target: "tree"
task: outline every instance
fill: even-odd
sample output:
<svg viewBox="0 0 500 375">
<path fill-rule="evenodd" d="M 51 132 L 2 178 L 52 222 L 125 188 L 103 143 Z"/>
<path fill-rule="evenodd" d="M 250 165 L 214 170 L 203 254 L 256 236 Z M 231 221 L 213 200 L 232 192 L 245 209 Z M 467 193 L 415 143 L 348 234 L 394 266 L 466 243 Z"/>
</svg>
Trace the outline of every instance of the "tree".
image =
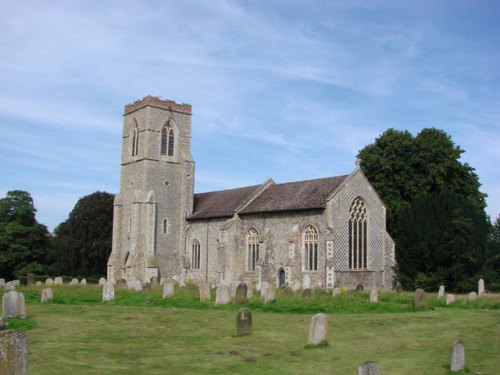
<svg viewBox="0 0 500 375">
<path fill-rule="evenodd" d="M 66 221 L 60 224 L 55 230 L 55 248 L 56 268 L 59 273 L 69 275 L 102 276 L 106 271 L 106 265 L 111 251 L 112 241 L 113 206 L 114 195 L 98 191 L 79 199 Z"/>
<path fill-rule="evenodd" d="M 488 250 L 485 264 L 484 269 L 481 275 L 486 281 L 488 289 L 492 291 L 500 292 L 500 214 L 496 219 L 495 223 L 491 227 L 490 236 L 489 234 Z"/>
<path fill-rule="evenodd" d="M 45 226 L 37 222 L 35 216 L 36 210 L 34 206 L 32 197 L 28 192 L 19 190 L 7 192 L 6 197 L 0 200 L 0 275 L 5 278 L 9 279 L 14 277 L 19 278 L 29 273 L 44 273 L 46 269 L 46 256 L 50 241 L 49 233 Z"/>
</svg>

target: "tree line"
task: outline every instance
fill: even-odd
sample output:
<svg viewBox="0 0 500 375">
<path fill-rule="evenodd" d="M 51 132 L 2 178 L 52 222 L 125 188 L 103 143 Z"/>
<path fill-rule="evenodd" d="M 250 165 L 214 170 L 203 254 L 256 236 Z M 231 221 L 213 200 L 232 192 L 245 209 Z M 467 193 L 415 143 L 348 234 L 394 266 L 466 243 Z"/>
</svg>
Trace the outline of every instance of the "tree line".
<svg viewBox="0 0 500 375">
<path fill-rule="evenodd" d="M 361 168 L 387 207 L 387 229 L 396 242 L 397 279 L 406 290 L 421 288 L 435 291 L 442 284 L 449 290 L 460 292 L 473 290 L 479 278 L 485 279 L 490 290 L 500 290 L 500 215 L 492 225 L 485 212 L 485 194 L 481 193 L 479 179 L 473 167 L 459 160 L 464 150 L 454 144 L 450 136 L 440 129 L 428 128 L 414 136 L 407 131 L 388 129 L 371 144 L 359 151 L 358 156 L 361 160 Z M 28 191 L 9 191 L 0 201 L 0 276 L 7 279 L 20 278 L 29 273 L 52 275 L 99 277 L 106 274 L 106 264 L 112 247 L 113 195 L 99 191 L 79 199 L 67 220 L 57 226 L 51 236 L 45 226 L 36 221 L 33 200 Z"/>
</svg>

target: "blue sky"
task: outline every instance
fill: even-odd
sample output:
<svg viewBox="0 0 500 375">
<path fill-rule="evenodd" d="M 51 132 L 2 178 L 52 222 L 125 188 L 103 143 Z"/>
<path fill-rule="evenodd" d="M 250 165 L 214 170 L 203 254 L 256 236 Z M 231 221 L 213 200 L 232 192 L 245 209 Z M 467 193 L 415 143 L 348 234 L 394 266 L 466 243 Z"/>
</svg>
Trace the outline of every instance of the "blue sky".
<svg viewBox="0 0 500 375">
<path fill-rule="evenodd" d="M 500 210 L 500 2 L 476 0 L 430 1 L 380 1 L 376 0 L 294 1 L 96 1 L 88 0 L 0 1 L 0 132 L 0 196 L 13 189 L 27 190 L 33 195 L 38 221 L 52 229 L 66 219 L 79 198 L 98 190 L 116 193 L 118 189 L 123 106 L 149 94 L 193 105 L 192 152 L 196 162 L 195 191 L 200 192 L 257 184 L 271 176 L 278 183 L 350 173 L 354 166 L 356 153 L 390 127 L 417 133 L 428 126 L 444 130 L 466 151 L 461 160 L 474 166 L 487 196 L 487 213 L 494 219 Z"/>
</svg>

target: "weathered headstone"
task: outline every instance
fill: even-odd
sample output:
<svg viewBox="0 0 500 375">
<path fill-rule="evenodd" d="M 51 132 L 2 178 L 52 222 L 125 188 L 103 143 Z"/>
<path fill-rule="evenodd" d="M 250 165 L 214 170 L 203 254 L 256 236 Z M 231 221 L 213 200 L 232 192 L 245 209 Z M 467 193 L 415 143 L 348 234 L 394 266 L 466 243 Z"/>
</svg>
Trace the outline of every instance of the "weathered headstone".
<svg viewBox="0 0 500 375">
<path fill-rule="evenodd" d="M 247 300 L 252 298 L 253 296 L 253 289 L 252 284 L 248 284 L 250 285 L 247 285 Z"/>
<path fill-rule="evenodd" d="M 17 317 L 24 318 L 26 314 L 25 309 L 25 301 L 24 294 L 20 292 L 14 291 L 10 291 L 3 294 L 3 317 Z"/>
<path fill-rule="evenodd" d="M 15 291 L 16 287 L 16 284 L 10 281 L 6 283 L 4 287 L 6 292 L 11 291 Z"/>
<path fill-rule="evenodd" d="M 57 285 L 62 285 L 63 283 L 63 278 L 61 277 L 56 277 L 54 280 L 54 284 Z"/>
<path fill-rule="evenodd" d="M 301 296 L 302 300 L 307 300 L 311 298 L 311 289 L 304 289 Z"/>
<path fill-rule="evenodd" d="M 479 279 L 478 284 L 478 296 L 481 296 L 485 294 L 485 286 L 484 281 L 483 279 Z"/>
<path fill-rule="evenodd" d="M 446 305 L 450 305 L 454 303 L 455 301 L 455 295 L 453 294 L 448 293 L 446 296 Z"/>
<path fill-rule="evenodd" d="M 28 274 L 27 277 L 27 285 L 34 285 L 35 283 L 35 278 L 34 274 Z"/>
<path fill-rule="evenodd" d="M 216 299 L 215 304 L 218 305 L 223 305 L 229 303 L 231 298 L 230 297 L 230 293 L 229 289 L 226 285 L 222 284 L 217 288 L 216 293 Z"/>
<path fill-rule="evenodd" d="M 451 349 L 451 371 L 454 372 L 461 371 L 465 366 L 465 354 L 464 347 L 463 343 L 459 342 L 460 341 L 455 341 L 452 346 Z"/>
<path fill-rule="evenodd" d="M 336 296 L 341 294 L 341 289 L 339 287 L 335 287 L 333 290 L 332 295 L 333 297 L 337 297 Z"/>
<path fill-rule="evenodd" d="M 164 282 L 163 289 L 163 298 L 166 299 L 167 299 L 173 296 L 174 294 L 174 284 L 173 280 L 168 280 Z"/>
<path fill-rule="evenodd" d="M 116 282 L 116 287 L 119 288 L 126 288 L 127 286 L 127 281 L 124 279 L 118 279 Z"/>
<path fill-rule="evenodd" d="M 366 361 L 358 366 L 358 375 L 379 375 L 379 367 L 378 362 L 374 361 Z"/>
<path fill-rule="evenodd" d="M 265 281 L 263 281 L 260 285 L 260 291 L 259 289 L 261 297 L 263 297 L 265 293 L 265 289 L 267 288 L 269 284 Z"/>
<path fill-rule="evenodd" d="M 79 282 L 77 278 L 73 278 L 70 282 L 69 285 L 71 286 L 75 286 L 79 285 Z"/>
<path fill-rule="evenodd" d="M 115 297 L 114 292 L 114 285 L 110 282 L 108 282 L 104 285 L 103 290 L 103 302 L 112 301 L 113 301 Z"/>
<path fill-rule="evenodd" d="M 200 302 L 210 301 L 211 297 L 210 289 L 208 284 L 204 283 L 201 283 L 199 286 L 199 294 Z"/>
<path fill-rule="evenodd" d="M 80 282 L 81 287 L 82 286 L 86 286 L 87 284 L 87 283 L 86 279 L 82 279 Z"/>
<path fill-rule="evenodd" d="M 40 281 L 36 281 L 35 285 L 37 286 L 41 286 L 42 284 L 42 282 Z"/>
<path fill-rule="evenodd" d="M 326 315 L 322 313 L 314 315 L 311 319 L 308 342 L 309 345 L 319 345 L 326 341 L 327 334 L 328 330 L 328 319 Z"/>
<path fill-rule="evenodd" d="M 469 301 L 473 301 L 477 299 L 477 293 L 475 292 L 470 292 L 468 298 Z"/>
<path fill-rule="evenodd" d="M 151 289 L 151 284 L 148 282 L 144 282 L 146 283 L 142 284 L 142 291 L 150 291 Z"/>
<path fill-rule="evenodd" d="M 307 273 L 303 278 L 303 289 L 310 289 L 311 287 L 311 280 L 309 275 Z"/>
<path fill-rule="evenodd" d="M 443 297 L 445 292 L 445 288 L 442 284 L 439 288 L 437 299 L 438 297 L 438 299 Z"/>
<path fill-rule="evenodd" d="M 158 287 L 159 286 L 158 277 L 151 277 L 150 280 L 151 289 L 154 289 Z"/>
<path fill-rule="evenodd" d="M 53 300 L 53 289 L 51 288 L 44 288 L 42 291 L 41 298 L 41 302 L 42 304 Z"/>
<path fill-rule="evenodd" d="M 237 335 L 243 335 L 252 333 L 252 314 L 250 310 L 246 308 L 241 308 L 238 312 L 236 316 L 236 323 Z"/>
<path fill-rule="evenodd" d="M 399 294 L 401 293 L 403 289 L 402 290 L 402 286 L 400 282 L 398 281 L 396 284 L 396 293 Z"/>
<path fill-rule="evenodd" d="M 241 283 L 237 285 L 235 299 L 236 304 L 242 304 L 246 302 L 248 288 L 246 284 L 245 283 Z"/>
<path fill-rule="evenodd" d="M 263 295 L 264 300 L 264 304 L 270 303 L 274 301 L 276 297 L 276 290 L 273 285 L 267 285 L 267 286 L 264 291 L 264 297 Z"/>
<path fill-rule="evenodd" d="M 128 288 L 133 290 L 137 292 L 141 292 L 143 290 L 143 286 L 140 280 L 134 279 L 132 279 L 128 284 Z"/>
<path fill-rule="evenodd" d="M 374 287 L 371 291 L 370 296 L 370 303 L 377 303 L 378 301 L 378 293 L 376 289 Z"/>
<path fill-rule="evenodd" d="M 415 293 L 414 306 L 416 308 L 421 308 L 425 306 L 425 294 L 424 290 L 420 289 L 417 289 Z"/>
<path fill-rule="evenodd" d="M 47 278 L 45 282 L 46 287 L 47 286 L 50 286 L 54 284 L 54 280 L 51 278 Z"/>
<path fill-rule="evenodd" d="M 98 282 L 99 287 L 100 286 L 104 286 L 106 283 L 107 282 L 105 278 L 103 277 L 101 277 Z"/>
<path fill-rule="evenodd" d="M 302 289 L 302 285 L 300 281 L 294 281 L 292 284 L 292 291 L 295 292 L 301 289 Z"/>
<path fill-rule="evenodd" d="M 28 375 L 28 341 L 27 336 L 19 332 L 8 330 L 0 331 L 0 374 L 4 375 Z"/>
<path fill-rule="evenodd" d="M 358 291 L 363 291 L 364 289 L 364 288 L 363 284 L 359 283 L 358 285 L 357 283 L 355 290 Z"/>
</svg>

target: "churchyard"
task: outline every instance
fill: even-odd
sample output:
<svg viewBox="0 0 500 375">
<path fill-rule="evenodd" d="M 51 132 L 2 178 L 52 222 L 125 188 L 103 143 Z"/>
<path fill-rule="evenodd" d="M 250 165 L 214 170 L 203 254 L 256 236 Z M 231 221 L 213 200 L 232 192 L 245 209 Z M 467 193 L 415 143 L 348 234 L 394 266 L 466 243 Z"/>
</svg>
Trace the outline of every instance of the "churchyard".
<svg viewBox="0 0 500 375">
<path fill-rule="evenodd" d="M 378 291 L 376 301 L 372 291 L 342 291 L 333 298 L 331 292 L 314 290 L 308 295 L 301 291 L 277 290 L 274 301 L 265 304 L 256 290 L 248 300 L 216 305 L 216 292 L 212 289 L 209 300 L 201 302 L 199 289 L 193 285 L 176 289 L 171 297 L 163 299 L 163 287 L 159 286 L 149 291 L 138 292 L 122 288 L 114 288 L 114 299 L 103 303 L 103 286 L 93 285 L 51 285 L 52 299 L 41 303 L 42 292 L 47 286 L 17 286 L 16 290 L 22 292 L 26 303 L 24 319 L 14 318 L 6 319 L 9 328 L 24 333 L 29 340 L 29 374 L 325 374 L 358 374 L 358 365 L 366 361 L 377 361 L 382 374 L 450 374 L 450 347 L 457 339 L 465 346 L 465 369 L 453 374 L 497 374 L 500 367 L 500 294 L 487 294 L 469 302 L 469 295 L 455 295 L 453 303 L 447 305 L 445 296 L 437 299 L 438 293 L 425 293 L 425 307 L 414 309 L 415 292 Z M 326 340 L 319 345 L 308 345 L 311 318 L 318 313 L 324 313 L 328 321 Z M 251 330 L 243 335 L 237 335 L 236 315 L 242 307 L 251 311 Z"/>
</svg>

